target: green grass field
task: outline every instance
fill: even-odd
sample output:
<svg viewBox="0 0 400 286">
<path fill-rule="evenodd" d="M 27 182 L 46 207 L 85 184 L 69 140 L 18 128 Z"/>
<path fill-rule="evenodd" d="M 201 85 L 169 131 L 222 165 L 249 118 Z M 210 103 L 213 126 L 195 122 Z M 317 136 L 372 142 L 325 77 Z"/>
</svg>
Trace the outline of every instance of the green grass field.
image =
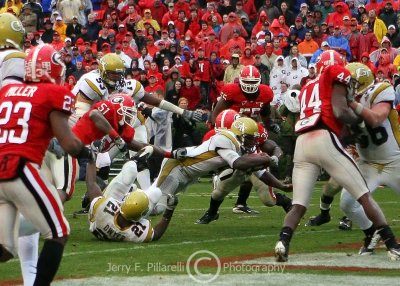
<svg viewBox="0 0 400 286">
<path fill-rule="evenodd" d="M 236 199 L 236 191 L 224 201 L 221 207 L 219 220 L 207 225 L 195 225 L 194 223 L 204 212 L 208 206 L 211 187 L 209 180 L 205 178 L 199 183 L 190 187 L 187 192 L 180 196 L 180 203 L 170 224 L 169 228 L 160 241 L 146 244 L 114 243 L 97 241 L 88 230 L 87 216 L 73 218 L 72 213 L 80 208 L 80 199 L 85 189 L 84 184 L 79 181 L 74 198 L 66 204 L 65 211 L 71 227 L 71 235 L 65 250 L 62 263 L 56 279 L 110 277 L 132 277 L 154 275 L 186 275 L 186 262 L 193 253 L 202 250 L 210 251 L 216 255 L 221 263 L 235 263 L 240 266 L 243 261 L 250 261 L 249 265 L 261 265 L 262 269 L 254 268 L 232 268 L 222 267 L 221 274 L 232 274 L 261 273 L 268 267 L 275 268 L 270 272 L 278 272 L 278 266 L 272 266 L 272 254 L 284 217 L 284 211 L 279 207 L 269 208 L 263 207 L 253 191 L 248 204 L 261 212 L 257 215 L 240 215 L 232 213 L 232 207 Z M 292 261 L 301 260 L 302 255 L 325 252 L 329 261 L 329 253 L 355 257 L 364 235 L 354 226 L 352 231 L 342 231 L 338 229 L 338 222 L 342 214 L 338 208 L 338 197 L 333 204 L 331 222 L 323 226 L 310 228 L 304 227 L 305 219 L 298 228 L 291 245 Z M 302 273 L 320 275 L 324 274 L 343 275 L 370 275 L 386 277 L 400 276 L 400 261 L 389 262 L 383 250 L 379 249 L 374 257 L 378 262 L 371 265 L 366 262 L 366 268 L 336 267 L 331 268 L 299 266 L 288 267 L 283 271 L 288 274 Z M 392 190 L 380 189 L 375 192 L 374 196 L 380 204 L 398 237 L 400 232 L 399 197 Z M 21 278 L 20 269 L 18 260 L 13 260 L 0 266 L 0 285 L 12 285 Z M 322 184 L 319 183 L 314 194 L 311 207 L 305 218 L 319 212 L 319 198 Z M 208 261 L 204 260 L 198 264 L 202 273 L 214 273 L 217 266 L 216 259 Z M 380 261 L 390 263 L 389 267 L 378 271 L 369 269 L 379 267 Z M 94 281 L 78 285 L 101 285 Z M 152 217 L 153 226 L 158 222 L 159 217 Z M 123 285 L 113 283 L 109 285 Z"/>
</svg>

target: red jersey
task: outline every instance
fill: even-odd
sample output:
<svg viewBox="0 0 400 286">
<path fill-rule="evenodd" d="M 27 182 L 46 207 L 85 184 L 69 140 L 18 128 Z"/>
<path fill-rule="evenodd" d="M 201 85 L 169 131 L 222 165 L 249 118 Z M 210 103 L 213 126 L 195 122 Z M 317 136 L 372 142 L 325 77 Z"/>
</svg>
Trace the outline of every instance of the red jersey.
<svg viewBox="0 0 400 286">
<path fill-rule="evenodd" d="M 37 84 L 11 84 L 4 87 L 0 92 L 0 157 L 9 154 L 19 156 L 37 164 L 41 164 L 46 150 L 53 135 L 49 119 L 50 113 L 55 110 L 71 114 L 71 110 L 75 104 L 75 96 L 69 91 L 62 86 L 45 83 L 39 83 Z"/>
<path fill-rule="evenodd" d="M 211 129 L 203 136 L 202 141 L 203 142 L 204 142 L 208 140 L 213 136 L 217 133 L 216 132 L 215 129 Z"/>
<path fill-rule="evenodd" d="M 85 113 L 72 129 L 73 133 L 85 144 L 89 144 L 96 140 L 100 139 L 106 135 L 96 127 L 94 122 L 89 118 L 90 111 L 96 109 L 100 111 L 108 122 L 109 122 L 113 129 L 117 131 L 121 137 L 126 142 L 130 142 L 133 138 L 134 132 L 133 128 L 126 124 L 121 128 L 119 121 L 122 117 L 116 112 L 120 106 L 109 101 L 104 100 L 96 103 L 92 106 L 91 110 Z"/>
<path fill-rule="evenodd" d="M 272 89 L 268 86 L 260 83 L 259 89 L 259 93 L 257 98 L 253 100 L 248 99 L 244 94 L 241 89 L 239 84 L 233 83 L 235 84 L 227 84 L 222 87 L 221 95 L 224 100 L 232 103 L 232 106 L 230 108 L 238 112 L 242 117 L 242 115 L 253 118 L 257 117 L 260 111 L 262 106 L 271 102 L 273 98 L 273 94 Z"/>
<path fill-rule="evenodd" d="M 334 66 L 329 66 L 325 68 L 322 74 L 315 79 L 307 82 L 305 86 L 303 87 L 299 96 L 300 106 L 300 117 L 295 127 L 296 132 L 302 133 L 315 126 L 320 121 L 337 135 L 339 135 L 344 124 L 341 122 L 334 116 L 331 101 L 333 84 L 336 82 L 347 85 L 350 83 L 351 75 L 349 71 L 343 67 L 338 65 Z"/>
</svg>

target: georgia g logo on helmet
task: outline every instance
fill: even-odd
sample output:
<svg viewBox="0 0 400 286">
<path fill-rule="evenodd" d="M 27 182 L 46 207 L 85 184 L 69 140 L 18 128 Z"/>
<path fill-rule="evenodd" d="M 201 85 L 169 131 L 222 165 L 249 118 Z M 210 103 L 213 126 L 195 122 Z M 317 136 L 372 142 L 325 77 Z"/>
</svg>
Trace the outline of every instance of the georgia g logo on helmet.
<svg viewBox="0 0 400 286">
<path fill-rule="evenodd" d="M 115 104 L 119 104 L 123 103 L 124 99 L 122 96 L 114 96 L 111 100 L 112 103 Z"/>
</svg>

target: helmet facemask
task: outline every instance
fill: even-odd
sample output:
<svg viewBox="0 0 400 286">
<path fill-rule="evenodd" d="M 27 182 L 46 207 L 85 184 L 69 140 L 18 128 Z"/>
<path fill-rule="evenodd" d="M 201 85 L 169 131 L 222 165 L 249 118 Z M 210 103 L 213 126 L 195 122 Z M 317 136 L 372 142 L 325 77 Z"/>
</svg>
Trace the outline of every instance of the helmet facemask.
<svg viewBox="0 0 400 286">
<path fill-rule="evenodd" d="M 242 91 L 246 93 L 252 94 L 257 92 L 259 88 L 261 80 L 260 78 L 249 79 L 247 78 L 245 79 L 239 78 L 239 81 Z"/>
<path fill-rule="evenodd" d="M 104 82 L 109 86 L 114 88 L 118 84 L 123 80 L 124 76 L 124 72 L 123 70 L 119 71 L 120 70 L 115 71 L 111 71 L 107 70 L 109 71 L 105 71 L 103 77 Z"/>
<path fill-rule="evenodd" d="M 117 111 L 118 114 L 122 116 L 122 118 L 119 122 L 119 125 L 122 126 L 125 124 L 126 124 L 133 128 L 135 125 L 137 117 L 137 111 L 135 107 L 133 107 L 121 106 Z"/>
</svg>

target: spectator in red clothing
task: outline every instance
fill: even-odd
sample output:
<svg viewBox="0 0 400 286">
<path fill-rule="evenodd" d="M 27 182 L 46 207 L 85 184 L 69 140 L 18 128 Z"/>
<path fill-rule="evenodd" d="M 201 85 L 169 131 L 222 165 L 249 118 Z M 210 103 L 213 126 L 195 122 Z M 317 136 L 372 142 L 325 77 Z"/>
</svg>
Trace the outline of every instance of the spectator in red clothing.
<svg viewBox="0 0 400 286">
<path fill-rule="evenodd" d="M 381 4 L 386 2 L 387 1 L 382 1 L 382 3 L 378 3 L 378 1 L 376 0 L 370 0 L 368 4 L 365 5 L 366 11 L 368 12 L 373 9 L 373 10 L 378 11 L 380 11 L 381 7 Z"/>
<path fill-rule="evenodd" d="M 250 47 L 246 47 L 243 54 L 240 58 L 240 64 L 244 66 L 250 65 L 254 65 L 255 59 L 251 52 L 251 48 Z"/>
<path fill-rule="evenodd" d="M 187 24 L 188 30 L 191 30 L 194 35 L 197 35 L 200 31 L 201 30 L 200 19 L 201 19 L 198 14 L 198 10 L 195 8 L 191 8 L 190 12 L 190 16 L 188 20 L 188 26 Z"/>
<path fill-rule="evenodd" d="M 184 12 L 186 17 L 189 17 L 190 15 L 190 7 L 188 3 L 184 0 L 178 0 L 175 4 L 175 10 L 179 12 L 179 11 L 183 10 Z"/>
<path fill-rule="evenodd" d="M 206 42 L 201 43 L 200 45 L 205 51 L 205 56 L 206 58 L 210 58 L 210 54 L 215 51 L 218 55 L 222 45 L 221 44 L 216 38 L 216 35 L 214 31 L 212 29 L 208 34 L 208 38 Z"/>
<path fill-rule="evenodd" d="M 212 15 L 216 15 L 219 23 L 222 23 L 222 19 L 221 15 L 217 12 L 214 2 L 211 2 L 207 3 L 207 10 L 201 18 L 204 21 L 210 24 Z"/>
<path fill-rule="evenodd" d="M 162 28 L 163 27 L 167 27 L 169 21 L 175 21 L 178 17 L 178 10 L 175 9 L 175 6 L 173 2 L 169 2 L 167 7 L 168 9 L 167 13 L 165 13 L 161 21 Z"/>
<path fill-rule="evenodd" d="M 231 12 L 228 16 L 229 21 L 221 28 L 220 33 L 220 40 L 222 44 L 223 44 L 227 43 L 230 38 L 232 38 L 233 34 L 234 34 L 234 30 L 238 30 L 240 35 L 246 38 L 248 35 L 246 31 L 242 25 L 240 20 L 235 13 Z"/>
<path fill-rule="evenodd" d="M 118 33 L 116 35 L 116 40 L 118 43 L 122 43 L 122 42 L 126 36 L 127 31 L 126 30 L 125 26 L 122 22 L 118 27 Z"/>
<path fill-rule="evenodd" d="M 253 23 L 256 21 L 257 17 L 257 10 L 254 3 L 254 0 L 243 0 L 243 11 L 248 15 L 249 19 L 249 21 Z"/>
<path fill-rule="evenodd" d="M 136 50 L 132 49 L 129 45 L 129 40 L 127 38 L 123 38 L 125 39 L 122 42 L 122 50 L 125 54 L 131 58 L 136 58 L 140 57 L 140 55 Z"/>
<path fill-rule="evenodd" d="M 390 55 L 387 53 L 383 53 L 383 50 L 379 58 L 377 69 L 377 71 L 382 70 L 384 74 L 384 78 L 387 79 L 391 80 L 394 74 L 396 74 L 398 71 L 396 67 L 390 60 Z"/>
<path fill-rule="evenodd" d="M 198 45 L 200 45 L 203 41 L 203 39 L 207 39 L 209 32 L 213 30 L 212 29 L 206 21 L 200 21 L 201 29 L 199 33 L 195 36 L 195 39 Z"/>
<path fill-rule="evenodd" d="M 257 22 L 253 28 L 252 33 L 252 35 L 255 35 L 262 30 L 262 26 L 264 23 L 268 21 L 267 13 L 263 10 L 260 13 L 259 18 Z"/>
<path fill-rule="evenodd" d="M 187 18 L 184 10 L 179 10 L 178 12 L 178 16 L 176 20 L 174 21 L 174 25 L 177 31 L 181 34 L 182 34 L 186 33 L 187 29 L 186 28 L 187 22 Z"/>
<path fill-rule="evenodd" d="M 369 67 L 373 74 L 377 73 L 376 72 L 376 68 L 374 64 L 370 60 L 369 54 L 366 52 L 364 52 L 361 56 L 360 62 L 368 67 Z"/>
<path fill-rule="evenodd" d="M 64 85 L 67 89 L 71 91 L 75 85 L 76 84 L 76 80 L 74 76 L 72 75 L 70 75 L 67 80 L 67 81 Z"/>
<path fill-rule="evenodd" d="M 146 39 L 146 46 L 148 50 L 149 55 L 150 55 L 153 59 L 156 53 L 157 53 L 159 49 L 154 45 L 154 41 L 153 37 L 149 36 L 147 36 Z"/>
<path fill-rule="evenodd" d="M 335 26 L 342 26 L 343 24 L 343 19 L 346 15 L 350 17 L 351 17 L 351 14 L 348 7 L 345 3 L 341 2 L 339 2 L 335 4 L 335 7 L 336 11 L 328 15 L 327 19 L 326 17 L 326 21 L 328 24 L 332 24 Z"/>
<path fill-rule="evenodd" d="M 125 20 L 128 18 L 128 14 L 131 17 L 135 18 L 135 22 L 139 21 L 141 18 L 142 13 L 142 9 L 136 4 L 134 0 L 128 0 L 126 5 L 122 7 L 119 13 L 119 17 L 121 20 Z"/>
<path fill-rule="evenodd" d="M 154 2 L 151 8 L 149 9 L 152 9 L 152 18 L 156 20 L 159 23 L 163 22 L 162 21 L 163 16 L 168 12 L 168 10 L 165 5 L 160 1 L 162 0 L 154 0 Z"/>
<path fill-rule="evenodd" d="M 53 42 L 52 40 L 51 44 L 56 51 L 60 51 L 64 46 L 64 42 L 61 38 L 60 34 L 56 31 L 54 31 L 53 36 Z"/>
<path fill-rule="evenodd" d="M 377 39 L 375 35 L 369 27 L 368 22 L 363 22 L 362 24 L 361 33 L 359 37 L 358 45 L 359 49 L 359 54 L 358 59 L 360 59 L 362 54 L 365 52 L 370 53 L 374 51 L 379 48 L 379 44 Z"/>
<path fill-rule="evenodd" d="M 147 78 L 149 82 L 149 84 L 146 88 L 145 86 L 145 91 L 150 93 L 154 93 L 155 91 L 159 89 L 164 90 L 162 86 L 158 83 L 158 81 L 157 77 L 153 74 L 149 74 L 148 73 Z"/>
<path fill-rule="evenodd" d="M 238 29 L 234 29 L 233 32 L 232 36 L 234 36 L 221 48 L 229 50 L 233 47 L 237 45 L 238 45 L 241 51 L 243 51 L 245 47 L 245 40 L 244 38 L 240 36 L 240 30 Z"/>
<path fill-rule="evenodd" d="M 355 22 L 351 22 L 350 26 L 351 30 L 351 32 L 345 37 L 348 39 L 350 48 L 351 50 L 352 57 L 352 61 L 359 61 L 359 42 L 360 32 L 357 28 L 357 24 Z"/>
<path fill-rule="evenodd" d="M 202 97 L 202 101 L 201 101 L 204 106 L 210 106 L 211 108 L 211 104 L 209 100 L 209 89 L 211 74 L 210 64 L 209 60 L 205 58 L 205 53 L 204 49 L 200 48 L 198 50 L 198 57 L 196 63 L 196 68 L 197 70 L 196 75 L 200 77 L 201 80 L 200 91 Z"/>
<path fill-rule="evenodd" d="M 201 97 L 199 88 L 193 85 L 193 79 L 189 77 L 190 78 L 186 78 L 183 86 L 180 91 L 180 97 L 183 97 L 188 99 L 188 109 L 190 110 L 194 110 L 198 108 L 201 100 Z"/>
</svg>

